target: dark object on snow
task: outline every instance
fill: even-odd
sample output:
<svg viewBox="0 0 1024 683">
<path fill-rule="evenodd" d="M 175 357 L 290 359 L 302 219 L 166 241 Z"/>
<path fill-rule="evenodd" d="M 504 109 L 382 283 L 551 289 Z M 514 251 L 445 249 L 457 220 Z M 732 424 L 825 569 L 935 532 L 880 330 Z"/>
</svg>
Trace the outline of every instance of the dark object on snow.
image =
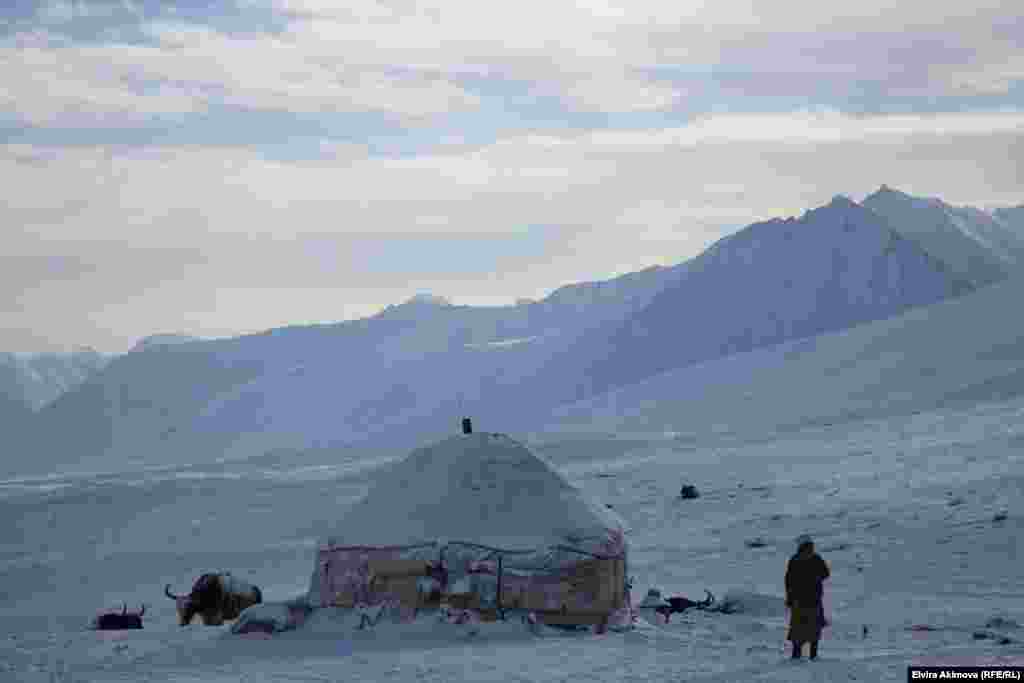
<svg viewBox="0 0 1024 683">
<path fill-rule="evenodd" d="M 472 424 L 471 419 L 467 417 L 468 418 L 463 418 L 462 423 L 462 428 L 463 434 L 467 434 L 467 435 L 472 433 Z"/>
<path fill-rule="evenodd" d="M 1012 619 L 1000 616 L 996 616 L 989 619 L 985 624 L 987 628 L 1006 629 L 1015 629 L 1019 628 L 1019 623 Z"/>
<path fill-rule="evenodd" d="M 165 595 L 176 602 L 180 626 L 185 626 L 191 623 L 195 615 L 199 615 L 204 625 L 221 625 L 226 620 L 235 620 L 245 608 L 262 603 L 262 595 L 259 588 L 235 578 L 228 572 L 203 574 L 195 583 L 190 593 L 184 597 L 170 593 L 170 584 L 165 585 Z"/>
<path fill-rule="evenodd" d="M 697 489 L 694 485 L 688 484 L 684 484 L 681 489 L 680 493 L 681 499 L 695 499 L 699 498 L 699 493 Z"/>
<path fill-rule="evenodd" d="M 697 602 L 681 596 L 671 597 L 666 600 L 669 604 L 655 609 L 656 612 L 665 616 L 667 622 L 671 614 L 685 612 L 687 609 L 694 608 L 698 610 L 704 610 L 710 608 L 715 602 L 715 598 L 711 591 L 705 589 L 707 598 L 703 601 Z"/>
<path fill-rule="evenodd" d="M 1007 520 L 1008 516 L 1006 512 L 998 512 L 993 518 L 993 522 L 1001 522 Z"/>
<path fill-rule="evenodd" d="M 1008 636 L 994 632 L 986 631 L 976 631 L 972 633 L 972 638 L 975 640 L 994 640 L 1001 645 L 1006 645 L 1015 643 L 1016 641 Z"/>
<path fill-rule="evenodd" d="M 754 537 L 756 538 L 745 540 L 745 546 L 749 548 L 759 548 L 767 546 L 767 542 L 763 538 L 759 537 Z"/>
<path fill-rule="evenodd" d="M 236 629 L 232 627 L 232 633 L 238 634 L 259 633 L 270 635 L 274 635 L 277 629 L 273 623 L 266 621 L 259 621 L 255 620 L 246 623 L 242 626 Z"/>
<path fill-rule="evenodd" d="M 826 562 L 814 550 L 813 540 L 805 535 L 798 538 L 798 552 L 789 560 L 785 574 L 786 606 L 790 608 L 790 625 L 787 639 L 793 642 L 793 658 L 799 658 L 803 642 L 811 643 L 811 659 L 817 658 L 817 643 L 820 639 L 822 629 L 827 625 L 822 602 L 823 590 L 823 581 L 829 578 L 830 571 Z"/>
<path fill-rule="evenodd" d="M 138 613 L 128 613 L 126 603 L 123 603 L 122 613 L 113 612 L 100 615 L 94 620 L 94 630 L 103 630 L 143 629 L 142 619 L 147 607 L 143 604 Z"/>
</svg>

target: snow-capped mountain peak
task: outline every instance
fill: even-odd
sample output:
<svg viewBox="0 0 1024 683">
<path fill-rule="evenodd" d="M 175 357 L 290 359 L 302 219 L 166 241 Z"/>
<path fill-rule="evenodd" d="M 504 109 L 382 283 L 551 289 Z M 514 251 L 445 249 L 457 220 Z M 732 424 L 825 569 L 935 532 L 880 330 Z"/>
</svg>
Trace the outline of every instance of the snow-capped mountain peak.
<svg viewBox="0 0 1024 683">
<path fill-rule="evenodd" d="M 449 299 L 441 295 L 437 295 L 430 292 L 419 292 L 408 300 L 404 305 L 421 305 L 444 306 L 449 306 L 453 305 Z"/>
<path fill-rule="evenodd" d="M 983 286 L 1004 279 L 1024 266 L 1024 233 L 1009 227 L 994 215 L 968 207 L 954 207 L 937 198 L 915 197 L 883 185 L 880 189 L 866 198 L 862 204 L 887 221 L 892 229 L 915 241 L 931 255 L 947 264 L 953 272 L 977 286 Z"/>
<path fill-rule="evenodd" d="M 594 358 L 587 372 L 593 394 L 668 370 L 796 338 L 807 337 L 891 316 L 913 306 L 927 305 L 971 290 L 971 286 L 910 240 L 904 239 L 873 212 L 841 195 L 826 205 L 809 211 L 796 220 L 759 222 L 721 241 L 690 262 L 689 266 L 676 282 L 657 295 L 650 304 L 626 321 Z"/>
<path fill-rule="evenodd" d="M 388 305 L 373 317 L 380 319 L 411 320 L 428 320 L 440 311 L 454 308 L 454 304 L 445 297 L 428 292 L 420 292 L 401 303 Z"/>
<path fill-rule="evenodd" d="M 176 345 L 200 340 L 199 338 L 179 333 L 162 333 L 148 336 L 140 340 L 131 348 L 130 352 L 140 352 L 166 346 Z"/>
<path fill-rule="evenodd" d="M 846 195 L 839 194 L 834 196 L 827 206 L 834 209 L 858 209 L 862 208 Z"/>
</svg>

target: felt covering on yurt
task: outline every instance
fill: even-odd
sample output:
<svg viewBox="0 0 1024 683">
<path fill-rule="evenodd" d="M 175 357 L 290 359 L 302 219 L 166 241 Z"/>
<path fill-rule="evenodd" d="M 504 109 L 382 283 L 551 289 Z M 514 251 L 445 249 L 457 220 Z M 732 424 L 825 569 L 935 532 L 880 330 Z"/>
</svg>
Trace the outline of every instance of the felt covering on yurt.
<svg viewBox="0 0 1024 683">
<path fill-rule="evenodd" d="M 320 545 L 309 594 L 311 604 L 346 606 L 392 599 L 406 605 L 422 600 L 424 577 L 432 576 L 446 593 L 473 593 L 489 607 L 501 592 L 501 606 L 605 612 L 622 606 L 626 552 L 623 521 L 612 510 L 587 498 L 550 465 L 520 443 L 502 434 L 476 433 L 455 436 L 418 450 L 382 471 L 365 497 L 339 518 L 336 528 Z M 499 558 L 503 569 L 500 591 L 495 583 Z"/>
</svg>

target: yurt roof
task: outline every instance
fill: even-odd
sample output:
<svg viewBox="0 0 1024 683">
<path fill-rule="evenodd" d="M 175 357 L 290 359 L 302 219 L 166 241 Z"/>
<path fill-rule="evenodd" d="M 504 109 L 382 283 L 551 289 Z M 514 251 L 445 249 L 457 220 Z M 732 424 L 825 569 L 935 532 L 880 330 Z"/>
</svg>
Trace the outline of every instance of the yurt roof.
<svg viewBox="0 0 1024 683">
<path fill-rule="evenodd" d="M 530 550 L 557 545 L 589 547 L 606 539 L 612 530 L 624 531 L 621 518 L 602 504 L 589 499 L 551 466 L 524 445 L 502 434 L 477 433 L 455 436 L 417 450 L 380 473 L 366 496 L 343 515 L 326 544 L 337 546 L 389 546 L 433 542 L 463 542 L 480 544 L 508 550 Z"/>
</svg>

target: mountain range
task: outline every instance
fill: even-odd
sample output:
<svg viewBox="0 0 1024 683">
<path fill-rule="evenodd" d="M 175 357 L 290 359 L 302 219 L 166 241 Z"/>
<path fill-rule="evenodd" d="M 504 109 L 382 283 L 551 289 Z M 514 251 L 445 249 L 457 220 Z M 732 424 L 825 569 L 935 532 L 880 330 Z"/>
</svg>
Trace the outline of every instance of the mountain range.
<svg viewBox="0 0 1024 683">
<path fill-rule="evenodd" d="M 404 447 L 452 431 L 463 414 L 472 415 L 483 430 L 533 430 L 565 417 L 564 411 L 610 396 L 632 396 L 615 408 L 628 416 L 643 402 L 632 390 L 688 370 L 783 348 L 797 340 L 820 339 L 939 308 L 949 301 L 981 301 L 993 286 L 1012 289 L 1024 263 L 1024 207 L 989 212 L 906 195 L 884 186 L 859 204 L 842 196 L 799 217 L 758 222 L 715 243 L 699 256 L 671 267 L 655 267 L 606 281 L 568 285 L 541 300 L 494 307 L 458 306 L 436 296 L 422 295 L 367 318 L 334 324 L 283 328 L 219 341 L 160 335 L 136 346 L 31 415 L 32 430 L 4 469 L 70 467 L 89 468 L 104 462 L 155 464 L 252 457 L 276 448 L 297 452 L 371 445 Z"/>
<path fill-rule="evenodd" d="M 629 433 L 664 434 L 681 443 L 713 434 L 725 440 L 740 436 L 747 439 L 810 428 L 841 429 L 843 424 L 943 409 L 962 410 L 978 404 L 1007 401 L 1024 394 L 1024 318 L 1010 313 L 1024 294 L 1024 278 L 1014 277 L 960 297 L 908 310 L 900 315 L 842 330 L 686 366 L 556 409 L 546 428 L 554 433 L 588 433 L 597 425 L 628 437 Z M 1007 431 L 1007 448 L 1019 448 L 1020 438 Z"/>
</svg>

